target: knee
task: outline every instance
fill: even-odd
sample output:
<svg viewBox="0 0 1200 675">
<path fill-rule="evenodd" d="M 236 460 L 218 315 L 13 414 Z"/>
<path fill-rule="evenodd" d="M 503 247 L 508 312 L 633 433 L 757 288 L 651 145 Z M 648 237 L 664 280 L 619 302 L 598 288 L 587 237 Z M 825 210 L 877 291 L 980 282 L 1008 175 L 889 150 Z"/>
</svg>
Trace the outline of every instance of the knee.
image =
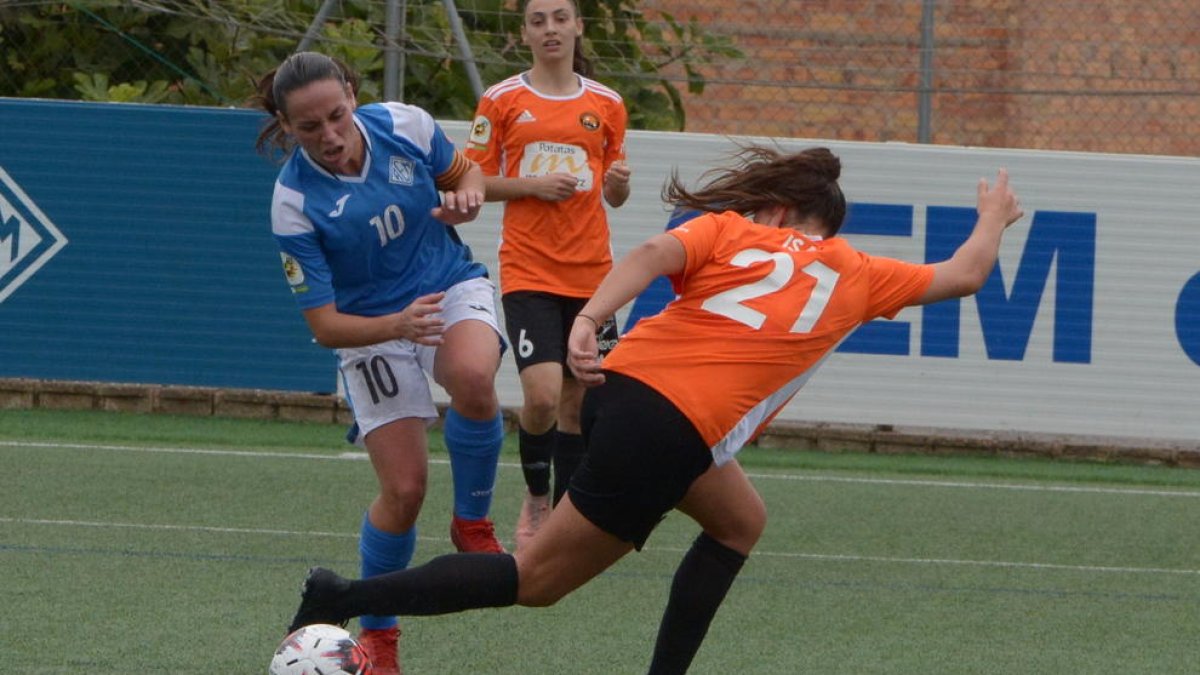
<svg viewBox="0 0 1200 675">
<path fill-rule="evenodd" d="M 557 411 L 558 427 L 560 430 L 568 433 L 579 433 L 581 428 L 580 409 L 576 406 L 560 406 Z"/>
<path fill-rule="evenodd" d="M 491 373 L 472 371 L 464 371 L 457 373 L 448 381 L 445 387 L 452 400 L 455 409 L 465 416 L 474 419 L 486 419 L 495 415 L 499 408 L 494 386 L 494 380 Z"/>
<path fill-rule="evenodd" d="M 765 529 L 767 521 L 767 512 L 765 504 L 759 494 L 755 493 L 754 498 L 748 505 L 745 521 L 742 526 L 748 545 L 747 550 L 755 545 L 760 538 Z"/>
<path fill-rule="evenodd" d="M 543 428 L 548 427 L 556 421 L 558 409 L 558 397 L 552 392 L 541 390 L 533 390 L 525 393 L 522 417 L 527 424 L 535 428 L 526 430 L 533 431 L 539 431 Z"/>
<path fill-rule="evenodd" d="M 394 476 L 380 481 L 380 498 L 381 504 L 396 520 L 403 520 L 414 518 L 422 506 L 426 492 L 426 481 L 406 476 Z"/>
<path fill-rule="evenodd" d="M 734 517 L 719 529 L 706 530 L 711 537 L 726 546 L 747 556 L 759 540 L 765 530 L 767 519 L 767 513 L 765 505 L 760 496 L 755 494 L 753 500 L 749 500 L 739 508 Z"/>
</svg>

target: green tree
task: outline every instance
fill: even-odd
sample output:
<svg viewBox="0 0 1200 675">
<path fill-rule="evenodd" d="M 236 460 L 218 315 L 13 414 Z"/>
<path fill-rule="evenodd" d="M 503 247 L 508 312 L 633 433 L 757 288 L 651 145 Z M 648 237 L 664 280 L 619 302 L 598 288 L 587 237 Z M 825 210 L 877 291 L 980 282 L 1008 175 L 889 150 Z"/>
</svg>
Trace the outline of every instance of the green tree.
<svg viewBox="0 0 1200 675">
<path fill-rule="evenodd" d="M 121 0 L 77 0 L 73 2 L 0 5 L 0 96 L 205 105 L 244 105 L 254 92 L 254 82 L 296 48 L 322 4 L 320 0 L 144 0 L 136 4 Z M 668 15 L 651 22 L 638 10 L 636 0 L 580 0 L 581 13 L 586 19 L 584 49 L 596 63 L 597 77 L 622 93 L 626 100 L 632 128 L 683 129 L 686 121 L 678 85 L 664 73 L 682 71 L 686 88 L 701 94 L 705 81 L 696 68 L 715 59 L 740 55 L 726 39 L 707 36 L 696 22 L 681 22 Z M 403 98 L 443 118 L 470 119 L 476 102 L 444 4 L 435 0 L 406 0 L 405 34 L 399 46 L 404 53 Z M 383 96 L 385 0 L 342 0 L 320 30 L 315 48 L 343 59 L 361 74 L 360 100 L 370 102 Z M 512 0 L 462 0 L 457 4 L 474 61 L 485 86 L 529 66 L 529 56 L 519 39 L 521 19 Z"/>
</svg>

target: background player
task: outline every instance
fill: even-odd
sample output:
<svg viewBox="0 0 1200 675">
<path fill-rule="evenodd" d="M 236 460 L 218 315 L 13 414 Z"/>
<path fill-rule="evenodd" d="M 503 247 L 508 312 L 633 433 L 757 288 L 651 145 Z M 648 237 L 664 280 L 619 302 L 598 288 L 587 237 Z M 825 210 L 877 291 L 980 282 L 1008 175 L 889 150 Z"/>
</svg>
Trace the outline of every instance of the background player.
<svg viewBox="0 0 1200 675">
<path fill-rule="evenodd" d="M 579 431 L 579 408 L 582 392 L 565 365 L 567 336 L 576 314 L 612 265 L 609 229 L 602 199 L 617 208 L 629 197 L 630 170 L 624 161 L 624 140 L 627 115 L 620 95 L 590 78 L 593 69 L 581 51 L 583 24 L 573 0 L 530 0 L 525 3 L 521 36 L 533 55 L 532 68 L 488 88 L 479 103 L 466 154 L 483 166 L 488 201 L 505 200 L 499 262 L 505 323 L 519 373 L 524 399 L 519 418 L 519 448 L 527 489 L 516 531 L 517 548 L 530 538 L 562 493 L 584 450 Z M 614 320 L 605 326 L 605 354 L 618 337 Z M 554 482 L 551 496 L 551 461 Z"/>
</svg>

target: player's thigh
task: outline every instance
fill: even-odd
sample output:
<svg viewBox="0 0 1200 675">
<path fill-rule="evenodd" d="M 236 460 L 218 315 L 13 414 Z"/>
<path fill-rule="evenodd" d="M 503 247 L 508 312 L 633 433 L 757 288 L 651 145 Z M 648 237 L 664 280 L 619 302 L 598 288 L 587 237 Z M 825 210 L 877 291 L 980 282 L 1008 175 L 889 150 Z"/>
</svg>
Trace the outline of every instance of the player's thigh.
<svg viewBox="0 0 1200 675">
<path fill-rule="evenodd" d="M 527 606 L 543 606 L 551 604 L 595 577 L 633 549 L 632 544 L 602 530 L 582 516 L 567 495 L 553 510 L 534 538 L 520 547 L 515 555 L 519 574 L 518 603 Z"/>
<path fill-rule="evenodd" d="M 692 484 L 676 508 L 696 520 L 709 535 L 727 546 L 747 555 L 760 538 L 766 522 L 766 509 L 763 501 L 735 459 L 719 467 L 714 464 Z"/>
<path fill-rule="evenodd" d="M 504 344 L 496 317 L 494 285 L 487 278 L 476 278 L 456 284 L 447 290 L 443 300 L 441 315 L 446 325 L 442 344 L 436 347 L 418 346 L 416 350 L 421 366 L 458 402 L 473 407 L 487 407 L 495 403 L 494 382 Z"/>
<path fill-rule="evenodd" d="M 519 377 L 526 404 L 528 406 L 547 407 L 552 409 L 557 407 L 564 383 L 564 379 L 561 367 L 557 363 L 549 362 L 543 362 L 530 365 L 520 371 Z"/>
<path fill-rule="evenodd" d="M 461 389 L 491 388 L 499 366 L 500 352 L 499 336 L 491 325 L 475 320 L 463 320 L 446 329 L 443 342 L 434 352 L 432 374 L 435 381 L 453 395 Z"/>
<path fill-rule="evenodd" d="M 569 327 L 564 321 L 565 304 L 571 300 L 547 293 L 528 291 L 516 291 L 504 295 L 501 299 L 504 311 L 506 332 L 513 349 L 513 355 L 519 373 L 534 364 L 547 363 L 565 364 L 566 350 L 566 332 Z"/>
<path fill-rule="evenodd" d="M 416 418 L 428 424 L 436 420 L 438 415 L 425 374 L 420 364 L 413 344 L 403 340 L 393 340 L 375 345 L 337 350 L 340 371 L 347 400 L 354 414 L 356 434 L 352 441 L 361 444 L 363 438 L 381 426 L 400 419 Z"/>
</svg>

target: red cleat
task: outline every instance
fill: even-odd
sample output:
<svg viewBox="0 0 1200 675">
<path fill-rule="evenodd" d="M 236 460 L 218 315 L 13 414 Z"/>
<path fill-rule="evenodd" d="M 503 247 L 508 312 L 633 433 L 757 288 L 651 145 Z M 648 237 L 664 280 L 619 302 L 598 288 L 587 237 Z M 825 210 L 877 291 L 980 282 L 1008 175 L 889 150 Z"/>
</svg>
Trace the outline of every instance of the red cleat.
<svg viewBox="0 0 1200 675">
<path fill-rule="evenodd" d="M 373 667 L 372 671 L 373 675 L 401 675 L 398 654 L 398 646 L 399 628 L 395 626 L 390 628 L 380 629 L 362 629 L 357 639 L 369 656 Z"/>
<path fill-rule="evenodd" d="M 493 522 L 486 517 L 474 521 L 453 516 L 450 528 L 450 539 L 459 552 L 506 553 L 505 549 L 496 538 Z"/>
</svg>

